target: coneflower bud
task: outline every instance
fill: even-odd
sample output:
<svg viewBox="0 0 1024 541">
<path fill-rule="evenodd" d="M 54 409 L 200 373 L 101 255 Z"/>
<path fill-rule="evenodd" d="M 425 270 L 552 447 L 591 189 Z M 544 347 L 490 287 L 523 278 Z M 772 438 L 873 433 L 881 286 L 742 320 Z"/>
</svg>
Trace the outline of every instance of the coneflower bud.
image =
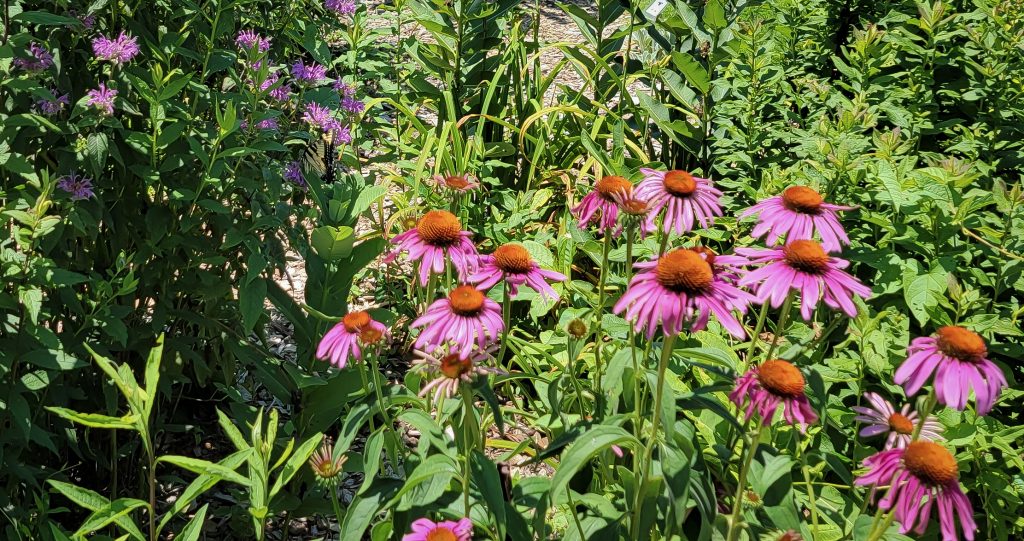
<svg viewBox="0 0 1024 541">
<path fill-rule="evenodd" d="M 343 466 L 347 459 L 345 455 L 338 456 L 335 460 L 334 455 L 333 443 L 328 438 L 322 445 L 309 459 L 309 464 L 319 483 L 326 485 L 336 485 L 340 480 L 340 475 L 343 471 Z"/>
<path fill-rule="evenodd" d="M 574 319 L 569 322 L 566 329 L 569 335 L 576 339 L 581 339 L 586 336 L 588 332 L 588 328 L 585 322 L 579 319 Z"/>
</svg>

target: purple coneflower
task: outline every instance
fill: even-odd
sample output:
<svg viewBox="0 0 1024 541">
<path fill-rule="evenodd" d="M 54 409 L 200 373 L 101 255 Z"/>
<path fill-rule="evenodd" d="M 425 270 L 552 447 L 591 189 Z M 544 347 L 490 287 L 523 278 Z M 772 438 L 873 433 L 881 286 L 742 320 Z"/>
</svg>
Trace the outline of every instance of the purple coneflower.
<svg viewBox="0 0 1024 541">
<path fill-rule="evenodd" d="M 469 356 L 463 358 L 450 342 L 436 348 L 430 353 L 419 350 L 415 350 L 416 358 L 413 362 L 414 367 L 437 376 L 425 384 L 419 392 L 419 396 L 424 397 L 433 392 L 432 400 L 437 403 L 441 397 L 451 398 L 457 393 L 461 383 L 472 383 L 474 377 L 492 374 L 503 374 L 502 370 L 484 365 L 484 363 L 493 362 L 492 353 L 493 347 L 488 350 L 474 349 Z"/>
<path fill-rule="evenodd" d="M 450 521 L 434 522 L 424 517 L 413 522 L 411 526 L 412 532 L 403 536 L 402 541 L 471 541 L 473 527 L 469 518 L 463 518 L 456 522 Z"/>
<path fill-rule="evenodd" d="M 625 318 L 633 322 L 637 331 L 644 333 L 651 340 L 660 324 L 665 335 L 675 335 L 687 326 L 692 332 L 704 329 L 712 313 L 729 333 L 739 338 L 746 336 L 743 326 L 732 313 L 733 309 L 744 314 L 748 304 L 754 300 L 753 296 L 730 283 L 721 274 L 715 273 L 705 254 L 694 250 L 682 248 L 668 252 L 654 261 L 638 263 L 633 266 L 641 271 L 631 281 L 626 291 L 614 307 L 615 314 L 625 311 Z"/>
<path fill-rule="evenodd" d="M 510 297 L 517 295 L 519 286 L 526 284 L 542 296 L 557 301 L 559 297 L 558 293 L 548 284 L 546 280 L 562 282 L 567 278 L 560 273 L 540 268 L 526 248 L 520 244 L 514 243 L 508 243 L 500 246 L 490 255 L 481 256 L 479 260 L 479 270 L 470 277 L 469 281 L 476 284 L 480 289 L 488 289 L 503 280 L 509 289 Z"/>
<path fill-rule="evenodd" d="M 942 538 L 946 541 L 956 541 L 958 537 L 956 523 L 958 518 L 965 540 L 972 541 L 976 527 L 970 502 L 960 488 L 957 462 L 954 456 L 940 444 L 928 441 L 913 441 L 904 448 L 882 451 L 865 459 L 864 464 L 869 470 L 855 480 L 855 484 L 880 489 L 889 488 L 878 504 L 881 509 L 894 512 L 895 519 L 901 524 L 900 533 L 905 534 L 913 531 L 921 536 L 925 533 L 933 507 L 937 508 Z"/>
<path fill-rule="evenodd" d="M 340 480 L 340 476 L 343 471 L 344 464 L 347 460 L 347 456 L 340 454 L 336 459 L 334 456 L 334 446 L 330 439 L 326 437 L 326 440 L 317 451 L 310 456 L 309 463 L 310 467 L 316 478 L 317 482 L 327 487 L 335 487 Z"/>
<path fill-rule="evenodd" d="M 31 57 L 27 58 L 17 58 L 11 63 L 15 68 L 30 72 L 36 72 L 41 71 L 53 66 L 53 56 L 47 49 L 35 42 L 29 43 L 28 51 Z"/>
<path fill-rule="evenodd" d="M 938 402 L 961 411 L 965 408 L 972 390 L 975 394 L 976 410 L 979 415 L 985 415 L 991 410 L 1001 391 L 1008 384 L 1000 368 L 987 358 L 987 347 L 983 338 L 970 330 L 957 326 L 946 326 L 939 328 L 934 337 L 919 337 L 914 339 L 908 349 L 908 359 L 895 371 L 894 382 L 903 386 L 908 396 L 916 394 L 934 372 L 934 385 Z"/>
<path fill-rule="evenodd" d="M 446 264 L 449 260 L 458 272 L 459 280 L 465 280 L 476 270 L 478 256 L 476 248 L 470 239 L 471 233 L 463 230 L 460 222 L 454 214 L 443 210 L 433 210 L 426 213 L 417 223 L 415 227 L 394 237 L 391 242 L 397 246 L 388 256 L 387 261 L 393 260 L 402 251 L 408 252 L 409 258 L 418 262 L 419 283 L 426 287 L 430 274 L 444 274 Z"/>
<path fill-rule="evenodd" d="M 830 252 L 840 251 L 843 245 L 848 245 L 850 241 L 839 221 L 838 212 L 854 208 L 826 203 L 818 192 L 806 186 L 790 186 L 780 195 L 769 198 L 745 210 L 740 217 L 745 217 L 759 213 L 758 222 L 751 234 L 755 239 L 767 234 L 766 243 L 772 244 L 785 235 L 787 243 L 796 240 L 813 240 L 815 230 L 820 237 L 823 248 Z"/>
<path fill-rule="evenodd" d="M 637 185 L 637 196 L 648 201 L 655 215 L 665 209 L 663 220 L 663 230 L 667 233 L 674 229 L 677 235 L 693 229 L 694 219 L 702 227 L 707 227 L 713 224 L 714 217 L 723 215 L 718 199 L 722 194 L 709 179 L 696 177 L 686 171 L 676 170 L 665 172 L 643 168 L 644 179 Z"/>
<path fill-rule="evenodd" d="M 868 392 L 863 396 L 868 400 L 869 406 L 856 406 L 852 408 L 858 414 L 854 420 L 867 424 L 859 433 L 861 437 L 872 437 L 886 434 L 885 449 L 904 448 L 911 442 L 914 430 L 919 421 L 917 411 L 911 411 L 911 404 L 905 404 L 900 411 L 896 411 L 893 405 L 878 394 L 873 392 Z M 934 416 L 929 416 L 924 422 L 919 435 L 919 439 L 931 441 L 941 441 L 943 427 Z"/>
<path fill-rule="evenodd" d="M 355 0 L 325 0 L 325 7 L 329 10 L 333 11 L 339 15 L 344 16 L 351 16 L 356 12 L 357 8 Z"/>
<path fill-rule="evenodd" d="M 306 65 L 301 59 L 291 65 L 291 74 L 300 84 L 313 85 L 317 84 L 326 79 L 326 68 L 314 62 Z"/>
<path fill-rule="evenodd" d="M 57 182 L 56 186 L 69 194 L 72 201 L 76 201 L 88 199 L 94 197 L 94 192 L 91 179 L 72 171 L 67 175 L 60 177 Z"/>
<path fill-rule="evenodd" d="M 95 57 L 99 60 L 111 62 L 116 65 L 122 65 L 132 60 L 140 51 L 136 37 L 128 35 L 123 30 L 114 40 L 102 35 L 97 37 L 92 41 L 92 45 Z"/>
<path fill-rule="evenodd" d="M 55 95 L 54 99 L 42 99 L 38 100 L 36 106 L 41 113 L 47 116 L 52 116 L 61 113 L 65 107 L 69 105 L 69 94 L 58 95 L 55 91 L 50 91 Z"/>
<path fill-rule="evenodd" d="M 818 419 L 805 394 L 805 380 L 799 369 L 790 362 L 779 359 L 765 361 L 759 366 L 753 367 L 737 379 L 736 386 L 728 397 L 741 409 L 745 408 L 745 420 L 749 421 L 756 412 L 761 419 L 764 426 L 770 424 L 779 406 L 784 406 L 784 420 L 790 424 L 799 427 L 802 432 L 806 429 L 803 425 L 813 423 Z"/>
<path fill-rule="evenodd" d="M 434 302 L 429 306 L 424 314 L 411 323 L 410 328 L 423 328 L 415 343 L 415 348 L 430 351 L 443 344 L 450 341 L 449 352 L 458 353 L 461 358 L 468 358 L 475 348 L 483 350 L 500 335 L 504 328 L 501 309 L 498 303 L 486 297 L 483 292 L 470 285 L 461 285 L 454 288 L 447 297 Z"/>
<path fill-rule="evenodd" d="M 480 186 L 473 175 L 469 174 L 451 174 L 443 176 L 439 174 L 432 177 L 436 187 L 443 190 L 449 190 L 456 193 L 465 193 L 476 189 Z"/>
<path fill-rule="evenodd" d="M 99 88 L 87 91 L 86 98 L 86 105 L 96 108 L 104 115 L 109 116 L 113 114 L 114 108 L 114 100 L 118 93 L 117 90 L 109 88 L 104 83 L 100 83 Z"/>
<path fill-rule="evenodd" d="M 766 263 L 761 267 L 750 272 L 739 281 L 740 286 L 756 286 L 756 296 L 762 304 L 770 299 L 772 307 L 779 307 L 792 289 L 801 293 L 801 314 L 804 320 L 810 320 L 814 310 L 820 300 L 824 300 L 825 304 L 835 309 L 840 309 L 850 317 L 856 317 L 857 309 L 852 299 L 853 294 L 867 299 L 871 294 L 871 289 L 865 286 L 852 276 L 843 271 L 850 263 L 845 260 L 829 256 L 818 242 L 811 240 L 795 240 L 782 247 L 762 249 L 740 248 L 736 250 L 738 254 L 749 258 L 752 263 Z"/>
<path fill-rule="evenodd" d="M 239 32 L 235 41 L 237 47 L 244 51 L 249 51 L 255 49 L 261 52 L 266 52 L 270 49 L 271 39 L 267 37 L 263 37 L 250 28 Z"/>
<path fill-rule="evenodd" d="M 304 188 L 308 186 L 303 174 L 300 162 L 296 161 L 291 161 L 286 164 L 284 168 L 283 177 L 284 179 Z"/>
<path fill-rule="evenodd" d="M 383 338 L 389 334 L 384 324 L 375 321 L 366 311 L 354 311 L 345 315 L 342 320 L 326 333 L 317 348 L 316 357 L 320 359 L 328 360 L 338 368 L 345 368 L 350 358 L 358 361 L 362 360 L 363 354 L 361 347 L 374 346 Z"/>
<path fill-rule="evenodd" d="M 582 229 L 587 227 L 592 221 L 597 223 L 603 233 L 617 235 L 622 226 L 617 227 L 619 208 L 615 200 L 617 193 L 620 197 L 632 195 L 633 187 L 629 180 L 619 176 L 604 176 L 596 183 L 593 190 L 581 200 L 580 204 L 570 210 L 578 218 L 578 226 Z"/>
<path fill-rule="evenodd" d="M 647 200 L 637 197 L 633 190 L 625 190 L 611 194 L 626 224 L 639 226 L 640 238 L 645 238 L 656 230 L 656 225 L 655 221 L 656 213 L 652 211 L 651 205 Z"/>
</svg>

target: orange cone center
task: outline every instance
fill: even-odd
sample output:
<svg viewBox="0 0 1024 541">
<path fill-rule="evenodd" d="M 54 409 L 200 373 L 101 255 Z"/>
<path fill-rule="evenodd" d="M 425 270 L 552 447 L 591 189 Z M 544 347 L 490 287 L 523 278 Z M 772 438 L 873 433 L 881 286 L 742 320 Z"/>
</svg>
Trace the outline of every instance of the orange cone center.
<svg viewBox="0 0 1024 541">
<path fill-rule="evenodd" d="M 903 453 L 903 463 L 909 472 L 921 480 L 934 485 L 943 485 L 956 480 L 958 476 L 958 465 L 954 456 L 942 446 L 936 443 L 927 441 L 914 441 L 909 444 Z"/>
<path fill-rule="evenodd" d="M 957 326 L 943 326 L 937 332 L 937 345 L 941 352 L 949 356 L 963 361 L 974 362 L 979 361 L 987 355 L 987 347 L 983 338 L 977 334 L 965 328 Z"/>
<path fill-rule="evenodd" d="M 893 414 L 888 418 L 888 423 L 891 430 L 900 434 L 907 435 L 912 435 L 914 428 L 914 426 L 911 420 L 906 416 L 898 412 Z"/>
<path fill-rule="evenodd" d="M 378 329 L 367 326 L 360 332 L 360 341 L 365 345 L 373 345 L 380 341 L 384 334 Z"/>
<path fill-rule="evenodd" d="M 501 270 L 506 273 L 512 273 L 521 274 L 526 273 L 533 269 L 533 260 L 530 254 L 526 248 L 519 244 L 509 243 L 501 246 L 496 249 L 493 254 L 495 264 Z"/>
<path fill-rule="evenodd" d="M 372 321 L 368 313 L 364 311 L 355 311 L 347 314 L 342 318 L 342 322 L 346 330 L 351 333 L 358 333 L 367 325 Z"/>
<path fill-rule="evenodd" d="M 788 265 L 801 271 L 812 274 L 823 274 L 828 268 L 829 256 L 824 250 L 818 242 L 811 240 L 795 240 L 786 245 L 783 249 L 785 260 Z"/>
<path fill-rule="evenodd" d="M 691 250 L 703 256 L 704 260 L 710 265 L 714 265 L 715 258 L 717 254 L 711 249 L 707 247 L 703 246 L 695 246 L 697 247 L 691 248 Z"/>
<path fill-rule="evenodd" d="M 699 293 L 709 287 L 713 281 L 713 273 L 710 265 L 697 252 L 687 249 L 677 249 L 662 256 L 658 261 L 655 270 L 656 279 L 659 284 L 674 292 Z"/>
<path fill-rule="evenodd" d="M 452 310 L 458 315 L 467 316 L 474 316 L 480 313 L 483 307 L 485 298 L 483 293 L 472 286 L 468 285 L 462 285 L 453 289 L 449 295 L 449 299 Z"/>
<path fill-rule="evenodd" d="M 792 186 L 783 191 L 782 198 L 783 204 L 789 210 L 806 214 L 817 214 L 820 210 L 823 200 L 820 194 L 816 191 L 810 188 L 803 186 Z"/>
<path fill-rule="evenodd" d="M 614 195 L 620 193 L 631 194 L 633 186 L 627 179 L 619 176 L 605 176 L 596 183 L 595 189 L 601 198 L 610 202 L 614 202 Z"/>
<path fill-rule="evenodd" d="M 444 182 L 445 186 L 451 189 L 458 190 L 463 190 L 467 188 L 470 184 L 467 178 L 463 175 L 450 175 L 444 178 Z"/>
<path fill-rule="evenodd" d="M 436 246 L 448 246 L 453 244 L 461 238 L 461 224 L 457 217 L 448 211 L 440 210 L 433 210 L 426 213 L 419 221 L 417 225 L 417 229 L 420 237 L 423 241 Z"/>
<path fill-rule="evenodd" d="M 666 173 L 664 179 L 664 186 L 667 192 L 674 196 L 681 197 L 687 197 L 693 194 L 697 188 L 697 183 L 693 176 L 688 172 L 681 170 L 673 170 Z"/>
<path fill-rule="evenodd" d="M 443 375 L 450 379 L 456 379 L 472 370 L 473 364 L 471 359 L 461 359 L 458 354 L 450 354 L 440 359 L 440 370 Z"/>
<path fill-rule="evenodd" d="M 758 369 L 758 380 L 765 389 L 778 396 L 787 397 L 798 397 L 804 394 L 805 381 L 801 372 L 792 364 L 785 360 L 778 359 L 765 361 Z"/>
</svg>

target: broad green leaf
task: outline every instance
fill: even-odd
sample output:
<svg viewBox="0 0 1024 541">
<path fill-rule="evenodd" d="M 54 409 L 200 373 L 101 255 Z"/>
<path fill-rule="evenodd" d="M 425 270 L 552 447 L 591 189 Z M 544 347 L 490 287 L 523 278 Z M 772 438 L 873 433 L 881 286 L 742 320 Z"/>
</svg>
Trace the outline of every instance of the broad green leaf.
<svg viewBox="0 0 1024 541">
<path fill-rule="evenodd" d="M 204 525 L 209 504 L 204 504 L 197 512 L 196 514 L 174 539 L 177 541 L 198 541 Z"/>
<path fill-rule="evenodd" d="M 553 499 L 563 497 L 569 482 L 592 458 L 612 445 L 623 445 L 629 447 L 635 451 L 641 447 L 640 442 L 632 435 L 619 426 L 598 425 L 579 436 L 563 454 L 557 470 L 552 480 L 550 492 Z"/>
<path fill-rule="evenodd" d="M 119 519 L 120 519 L 135 509 L 142 507 L 149 508 L 148 504 L 142 500 L 127 498 L 122 498 L 111 502 L 101 507 L 93 512 L 71 537 L 82 537 L 86 534 L 94 532 L 112 523 L 116 523 L 120 526 Z M 129 529 L 129 535 L 133 534 Z"/>
<path fill-rule="evenodd" d="M 113 417 L 101 414 L 87 413 L 80 413 L 66 408 L 56 407 L 46 407 L 45 409 L 73 422 L 94 428 L 115 429 L 123 429 L 134 430 L 138 428 L 136 424 L 138 417 L 132 414 L 128 414 L 122 417 Z"/>
<path fill-rule="evenodd" d="M 346 226 L 337 227 L 331 226 L 322 226 L 313 230 L 311 237 L 311 243 L 319 256 L 327 261 L 337 261 L 349 257 L 354 247 L 355 237 L 353 228 Z"/>
<path fill-rule="evenodd" d="M 222 479 L 236 483 L 244 487 L 249 486 L 249 480 L 232 469 L 219 464 L 200 459 L 176 455 L 165 455 L 157 459 L 158 463 L 163 462 L 177 466 L 197 474 L 218 477 Z"/>
<path fill-rule="evenodd" d="M 47 481 L 51 486 L 74 503 L 79 506 L 87 510 L 95 512 L 108 507 L 111 503 L 107 498 L 91 490 L 79 487 L 72 484 L 51 479 Z M 114 519 L 115 524 L 130 535 L 134 539 L 141 541 L 146 539 L 139 529 L 129 518 L 122 516 Z"/>
<path fill-rule="evenodd" d="M 323 434 L 318 433 L 306 440 L 292 455 L 286 463 L 275 481 L 270 493 L 272 499 L 306 463 L 323 438 Z"/>
<path fill-rule="evenodd" d="M 159 533 L 178 513 L 189 507 L 194 500 L 217 484 L 223 479 L 219 476 L 203 474 L 195 478 L 182 492 L 169 509 L 164 512 L 157 529 Z M 230 470 L 234 470 L 247 460 L 251 453 L 252 449 L 245 449 L 232 454 L 219 461 L 219 465 Z"/>
</svg>

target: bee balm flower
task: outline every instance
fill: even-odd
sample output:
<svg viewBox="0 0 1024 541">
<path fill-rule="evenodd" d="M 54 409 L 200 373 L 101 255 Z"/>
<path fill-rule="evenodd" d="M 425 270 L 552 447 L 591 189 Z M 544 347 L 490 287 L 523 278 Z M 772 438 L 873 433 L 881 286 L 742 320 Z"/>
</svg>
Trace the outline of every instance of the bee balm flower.
<svg viewBox="0 0 1024 541">
<path fill-rule="evenodd" d="M 861 437 L 871 437 L 881 435 L 886 435 L 885 449 L 904 448 L 912 441 L 912 436 L 916 425 L 921 422 L 916 411 L 911 411 L 911 404 L 905 404 L 900 411 L 896 410 L 893 405 L 876 393 L 869 392 L 864 395 L 870 406 L 860 406 L 851 408 L 857 413 L 855 420 L 868 424 L 860 432 Z M 920 439 L 932 441 L 941 441 L 943 428 L 934 416 L 929 416 L 924 422 L 919 435 Z"/>
<path fill-rule="evenodd" d="M 840 309 L 850 317 L 855 317 L 858 312 L 851 296 L 857 295 L 865 299 L 871 295 L 871 290 L 843 270 L 849 265 L 848 261 L 828 255 L 817 242 L 810 240 L 795 240 L 783 247 L 763 249 L 739 248 L 735 251 L 740 255 L 748 257 L 751 263 L 767 263 L 762 267 L 750 272 L 739 281 L 740 286 L 756 285 L 756 296 L 761 303 L 770 300 L 773 307 L 779 307 L 791 289 L 801 292 L 801 315 L 806 320 L 810 319 L 820 299 L 830 307 Z"/>
<path fill-rule="evenodd" d="M 421 285 L 426 286 L 431 273 L 444 274 L 446 262 L 450 260 L 462 280 L 468 279 L 469 275 L 476 270 L 478 255 L 475 247 L 470 240 L 471 233 L 463 230 L 460 222 L 454 214 L 441 210 L 433 210 L 426 213 L 417 223 L 415 227 L 393 238 L 391 242 L 398 246 L 386 258 L 391 261 L 402 251 L 406 251 L 411 259 L 418 261 L 419 280 Z"/>
<path fill-rule="evenodd" d="M 759 214 L 758 221 L 751 234 L 755 239 L 767 234 L 766 242 L 772 244 L 785 235 L 787 243 L 797 240 L 812 240 L 815 231 L 820 235 L 822 248 L 830 252 L 838 251 L 850 242 L 838 218 L 838 211 L 852 210 L 853 207 L 842 206 L 826 203 L 818 192 L 806 186 L 790 186 L 780 195 L 766 199 L 744 211 L 741 217 Z"/>
<path fill-rule="evenodd" d="M 673 230 L 678 234 L 693 230 L 694 220 L 705 228 L 712 224 L 715 216 L 721 216 L 723 212 L 717 200 L 722 194 L 709 179 L 696 177 L 686 171 L 676 170 L 665 172 L 645 168 L 641 170 L 645 177 L 637 186 L 637 196 L 649 201 L 653 214 L 665 210 L 663 230 L 667 233 Z"/>
<path fill-rule="evenodd" d="M 625 178 L 617 176 L 604 176 L 596 183 L 593 191 L 583 198 L 579 205 L 570 210 L 577 218 L 581 229 L 587 227 L 592 221 L 597 222 L 602 232 L 607 232 L 616 227 L 618 218 L 619 208 L 615 200 L 616 194 L 631 194 L 634 186 Z"/>
<path fill-rule="evenodd" d="M 483 350 L 500 335 L 504 328 L 500 306 L 494 301 L 486 297 L 483 292 L 469 285 L 462 285 L 453 289 L 447 298 L 437 300 L 428 307 L 427 311 L 409 326 L 413 328 L 424 327 L 415 343 L 415 347 L 430 351 L 443 344 L 450 341 L 462 358 L 468 358 L 475 347 Z"/>
<path fill-rule="evenodd" d="M 743 327 L 732 313 L 733 309 L 744 313 L 748 303 L 754 300 L 752 296 L 728 282 L 723 276 L 715 272 L 703 253 L 688 249 L 678 249 L 667 253 L 654 261 L 638 263 L 634 266 L 641 271 L 631 281 L 625 293 L 614 306 L 614 313 L 626 312 L 626 318 L 634 322 L 637 332 L 642 332 L 645 328 L 648 339 L 652 339 L 660 323 L 665 335 L 678 334 L 686 324 L 694 332 L 704 328 L 712 312 L 726 330 L 738 338 L 746 336 Z"/>
<path fill-rule="evenodd" d="M 128 35 L 123 30 L 116 38 L 111 39 L 101 35 L 92 41 L 92 46 L 96 59 L 103 61 L 108 61 L 119 66 L 131 61 L 140 51 L 136 37 Z"/>
<path fill-rule="evenodd" d="M 893 510 L 895 518 L 901 525 L 900 532 L 906 534 L 913 530 L 919 535 L 924 535 L 933 507 L 938 509 L 940 527 L 944 541 L 956 541 L 958 537 L 955 520 L 958 518 L 965 540 L 972 541 L 976 527 L 970 502 L 959 486 L 957 461 L 951 453 L 939 444 L 928 441 L 915 441 L 908 444 L 906 448 L 883 451 L 865 459 L 864 464 L 869 470 L 855 480 L 855 484 L 877 488 L 889 487 L 887 493 L 879 502 L 879 507 L 884 510 Z"/>
<path fill-rule="evenodd" d="M 970 330 L 957 326 L 946 326 L 939 329 L 934 337 L 919 337 L 914 339 L 908 349 L 908 359 L 895 371 L 894 382 L 903 386 L 908 396 L 916 394 L 934 372 L 934 384 L 938 402 L 960 410 L 965 409 L 970 393 L 974 391 L 978 415 L 985 415 L 991 410 L 1003 387 L 1008 385 L 1000 368 L 987 358 L 987 347 L 983 338 Z"/>
<path fill-rule="evenodd" d="M 805 380 L 799 369 L 788 361 L 777 359 L 766 361 L 759 366 L 752 368 L 737 379 L 736 386 L 729 396 L 738 407 L 745 408 L 745 419 L 749 420 L 756 411 L 765 426 L 770 424 L 779 406 L 784 405 L 784 419 L 791 425 L 803 425 L 815 422 L 818 418 L 804 392 Z"/>
<path fill-rule="evenodd" d="M 481 256 L 479 261 L 480 269 L 470 277 L 469 281 L 475 283 L 480 289 L 488 289 L 500 281 L 504 280 L 511 296 L 515 296 L 518 292 L 518 287 L 525 284 L 543 296 L 555 300 L 559 298 L 558 294 L 545 280 L 563 281 L 567 278 L 559 273 L 553 271 L 541 269 L 526 248 L 519 244 L 509 243 L 498 247 L 493 254 Z"/>
<path fill-rule="evenodd" d="M 412 532 L 403 536 L 402 541 L 470 541 L 473 529 L 472 522 L 467 518 L 463 518 L 456 522 L 452 521 L 434 522 L 424 517 L 413 522 L 411 526 Z"/>
</svg>

